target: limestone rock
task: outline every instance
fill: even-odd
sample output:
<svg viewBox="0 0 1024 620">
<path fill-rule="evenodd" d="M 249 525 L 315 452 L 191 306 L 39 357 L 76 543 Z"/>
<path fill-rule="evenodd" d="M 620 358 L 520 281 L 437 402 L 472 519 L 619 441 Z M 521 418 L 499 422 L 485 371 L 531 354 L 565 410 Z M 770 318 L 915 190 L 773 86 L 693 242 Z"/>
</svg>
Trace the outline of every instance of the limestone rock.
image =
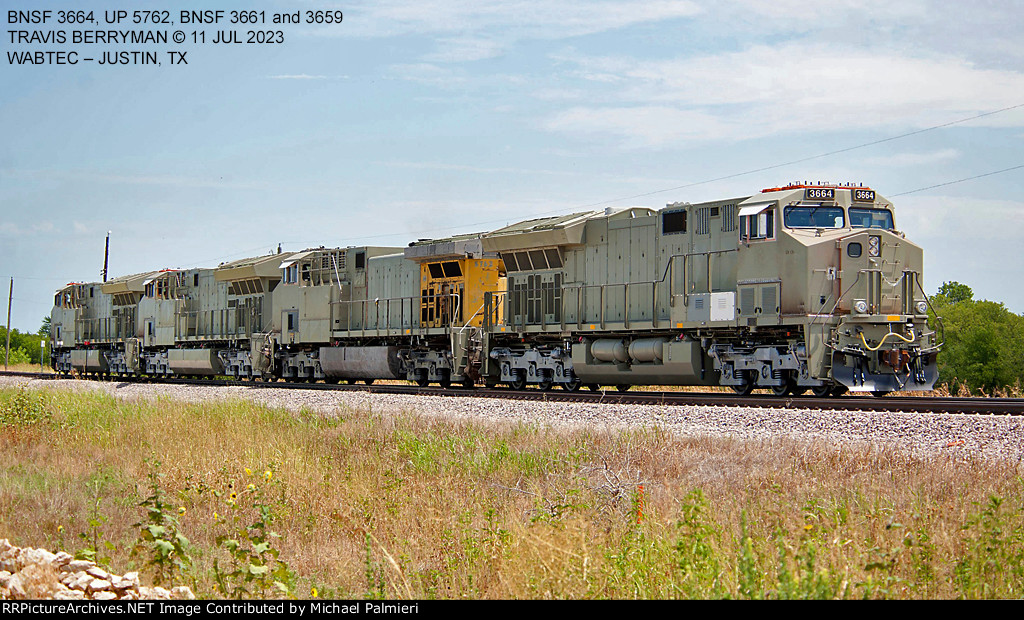
<svg viewBox="0 0 1024 620">
<path fill-rule="evenodd" d="M 0 599 L 104 600 L 126 599 L 195 600 L 195 595 L 188 586 L 176 586 L 169 590 L 161 587 L 146 587 L 142 585 L 139 573 L 134 571 L 121 575 L 114 574 L 87 560 L 74 560 L 72 556 L 63 551 L 54 553 L 45 549 L 23 548 L 14 547 L 7 539 L 0 539 Z"/>
</svg>

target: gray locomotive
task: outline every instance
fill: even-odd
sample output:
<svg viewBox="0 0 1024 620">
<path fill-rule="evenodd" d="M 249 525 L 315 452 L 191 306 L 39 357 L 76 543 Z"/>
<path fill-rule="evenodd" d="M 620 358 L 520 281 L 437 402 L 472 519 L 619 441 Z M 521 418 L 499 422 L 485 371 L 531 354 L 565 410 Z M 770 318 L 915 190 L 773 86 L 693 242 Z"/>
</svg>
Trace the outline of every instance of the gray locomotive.
<svg viewBox="0 0 1024 620">
<path fill-rule="evenodd" d="M 53 366 L 58 372 L 79 374 L 226 375 L 242 378 L 341 381 L 405 379 L 419 383 L 560 387 L 568 390 L 605 385 L 724 385 L 744 394 L 767 388 L 777 394 L 912 391 L 931 390 L 937 377 L 938 339 L 927 323 L 928 300 L 922 286 L 923 253 L 896 228 L 892 204 L 867 187 L 794 184 L 739 198 L 697 204 L 673 203 L 658 211 L 640 207 L 583 212 L 525 221 L 487 233 L 413 242 L 406 247 L 319 248 L 240 260 L 210 269 L 169 270 L 123 277 L 104 283 L 71 284 L 57 294 L 51 321 Z"/>
</svg>

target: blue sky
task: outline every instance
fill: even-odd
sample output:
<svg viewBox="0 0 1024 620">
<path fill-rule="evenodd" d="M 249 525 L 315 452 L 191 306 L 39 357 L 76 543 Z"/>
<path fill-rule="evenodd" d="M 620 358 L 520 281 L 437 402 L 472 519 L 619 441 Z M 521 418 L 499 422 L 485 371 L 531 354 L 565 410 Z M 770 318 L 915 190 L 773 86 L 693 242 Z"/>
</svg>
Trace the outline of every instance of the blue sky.
<svg viewBox="0 0 1024 620">
<path fill-rule="evenodd" d="M 287 12 L 334 8 L 345 12 L 342 25 L 286 25 L 284 45 L 165 46 L 188 52 L 188 66 L 20 66 L 8 64 L 7 52 L 84 47 L 11 44 L 6 30 L 60 27 L 8 25 L 7 10 L 39 8 L 28 0 L 5 0 L 0 93 L 0 285 L 15 277 L 12 326 L 33 332 L 48 313 L 54 292 L 66 282 L 99 280 L 105 232 L 111 230 L 110 276 L 164 268 L 206 266 L 284 246 L 404 245 L 417 238 L 493 229 L 528 217 L 610 206 L 651 206 L 742 196 L 794 180 L 865 183 L 895 201 L 898 227 L 926 250 L 925 288 L 932 293 L 947 279 L 968 283 L 977 297 L 1003 301 L 1013 312 L 1024 313 L 1024 168 L 931 189 L 915 190 L 1024 165 L 1024 6 L 1021 2 L 843 1 L 594 2 L 411 0 L 333 2 L 225 2 L 218 7 Z M 88 1 L 47 5 L 54 10 L 171 9 L 210 8 L 209 3 Z M 93 45 L 89 51 L 134 47 Z M 231 26 L 203 26 L 208 35 Z"/>
</svg>

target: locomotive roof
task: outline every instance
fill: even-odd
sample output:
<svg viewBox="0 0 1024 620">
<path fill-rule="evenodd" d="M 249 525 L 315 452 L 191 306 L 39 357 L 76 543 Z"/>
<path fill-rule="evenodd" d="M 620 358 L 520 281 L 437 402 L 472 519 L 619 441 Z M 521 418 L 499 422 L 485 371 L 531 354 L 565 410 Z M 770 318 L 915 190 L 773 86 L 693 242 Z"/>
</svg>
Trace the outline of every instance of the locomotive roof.
<svg viewBox="0 0 1024 620">
<path fill-rule="evenodd" d="M 105 294 L 113 294 L 133 292 L 142 292 L 144 289 L 145 281 L 160 272 L 158 271 L 149 271 L 140 273 L 122 276 L 110 280 L 102 285 L 102 292 Z"/>
<path fill-rule="evenodd" d="M 403 250 L 406 258 L 419 262 L 444 259 L 459 258 L 470 256 L 481 257 L 484 253 L 481 241 L 482 232 L 458 235 L 442 239 L 421 239 L 411 243 Z"/>
<path fill-rule="evenodd" d="M 610 220 L 629 219 L 642 215 L 654 214 L 655 210 L 644 207 L 630 207 L 616 210 L 578 212 L 560 216 L 530 219 L 513 224 L 486 234 L 482 236 L 484 251 L 504 251 L 532 247 L 544 247 L 570 245 L 577 245 L 581 243 L 586 222 L 594 219 L 603 218 Z"/>
<path fill-rule="evenodd" d="M 234 261 L 223 263 L 216 268 L 215 277 L 217 281 L 233 281 L 267 277 L 271 278 L 280 277 L 280 268 L 281 262 L 291 257 L 295 252 L 283 252 L 241 259 Z"/>
</svg>

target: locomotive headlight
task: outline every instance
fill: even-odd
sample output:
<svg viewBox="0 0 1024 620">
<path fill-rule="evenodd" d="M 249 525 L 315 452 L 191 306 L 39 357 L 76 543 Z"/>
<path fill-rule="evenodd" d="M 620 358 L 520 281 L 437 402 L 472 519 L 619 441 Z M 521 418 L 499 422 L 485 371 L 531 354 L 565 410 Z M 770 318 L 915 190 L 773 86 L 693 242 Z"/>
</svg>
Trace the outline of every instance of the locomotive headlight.
<svg viewBox="0 0 1024 620">
<path fill-rule="evenodd" d="M 880 236 L 869 236 L 868 243 L 868 252 L 869 256 L 874 257 L 878 257 L 880 254 L 880 249 L 881 241 Z"/>
<path fill-rule="evenodd" d="M 915 307 L 918 314 L 926 314 L 928 309 L 928 305 L 926 301 L 917 301 Z"/>
<path fill-rule="evenodd" d="M 854 309 L 857 313 L 864 314 L 868 313 L 868 303 L 864 300 L 856 300 L 853 305 Z"/>
</svg>

